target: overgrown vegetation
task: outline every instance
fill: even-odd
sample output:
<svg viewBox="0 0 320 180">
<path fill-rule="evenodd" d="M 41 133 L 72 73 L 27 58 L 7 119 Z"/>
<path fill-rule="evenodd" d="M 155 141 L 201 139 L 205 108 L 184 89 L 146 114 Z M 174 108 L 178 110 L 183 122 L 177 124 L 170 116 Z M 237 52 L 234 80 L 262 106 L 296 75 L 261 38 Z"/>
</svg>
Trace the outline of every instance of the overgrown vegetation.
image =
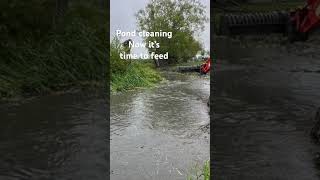
<svg viewBox="0 0 320 180">
<path fill-rule="evenodd" d="M 208 19 L 205 15 L 204 6 L 197 0 L 158 0 L 160 1 L 150 0 L 144 9 L 141 10 L 136 14 L 139 30 L 150 32 L 172 32 L 172 38 L 146 36 L 144 40 L 147 44 L 150 41 L 159 43 L 161 47 L 155 48 L 148 47 L 149 53 L 154 52 L 157 54 L 169 54 L 169 59 L 164 60 L 165 64 L 172 64 L 186 62 L 196 55 L 202 48 L 200 42 L 196 38 L 196 33 L 201 32 L 204 27 L 204 22 Z M 151 86 L 162 79 L 159 73 L 155 68 L 155 67 L 163 64 L 154 59 L 155 63 L 147 62 L 140 60 L 124 60 L 120 59 L 119 54 L 126 51 L 119 40 L 115 38 L 111 43 L 110 50 L 111 82 L 111 91 L 118 91 L 132 89 L 138 87 L 146 87 Z"/>
<path fill-rule="evenodd" d="M 107 57 L 107 50 L 106 13 L 95 1 L 89 3 L 80 1 L 69 1 L 69 5 L 62 16 L 56 16 L 56 1 L 39 0 L 23 1 L 15 0 L 13 1 L 1 1 L 0 6 L 0 19 L 1 23 L 0 28 L 0 98 L 47 93 L 53 91 L 80 85 L 84 83 L 89 84 L 97 84 L 105 82 L 105 69 Z"/>
<path fill-rule="evenodd" d="M 210 160 L 206 161 L 202 167 L 197 165 L 193 168 L 191 172 L 193 174 L 189 175 L 188 174 L 187 180 L 210 180 L 210 161 L 208 161 Z"/>
<path fill-rule="evenodd" d="M 139 87 L 149 87 L 160 81 L 162 79 L 158 71 L 155 69 L 154 64 L 147 61 L 142 62 L 142 60 L 124 60 L 120 58 L 119 54 L 124 51 L 124 50 L 120 43 L 119 39 L 116 38 L 112 40 L 110 48 L 110 54 L 111 76 L 111 91 L 120 91 L 127 90 Z"/>
<path fill-rule="evenodd" d="M 204 28 L 204 22 L 208 20 L 205 13 L 205 7 L 197 0 L 151 0 L 144 9 L 140 10 L 137 14 L 138 25 L 141 31 L 156 32 L 162 31 L 165 32 L 172 32 L 172 38 L 170 39 L 159 37 L 147 37 L 143 40 L 147 41 L 155 41 L 160 43 L 160 48 L 148 48 L 149 52 L 154 52 L 158 54 L 162 54 L 169 53 L 169 59 L 165 62 L 171 64 L 188 61 L 198 53 L 202 48 L 200 42 L 196 38 L 197 33 L 200 33 Z"/>
</svg>

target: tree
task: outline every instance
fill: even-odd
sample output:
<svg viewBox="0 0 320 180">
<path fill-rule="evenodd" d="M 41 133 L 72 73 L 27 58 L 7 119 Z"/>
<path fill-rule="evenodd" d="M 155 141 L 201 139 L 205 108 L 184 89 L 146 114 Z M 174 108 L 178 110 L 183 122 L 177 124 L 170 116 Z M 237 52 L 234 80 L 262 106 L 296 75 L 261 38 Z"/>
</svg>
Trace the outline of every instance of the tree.
<svg viewBox="0 0 320 180">
<path fill-rule="evenodd" d="M 158 54 L 162 54 L 169 53 L 169 58 L 168 63 L 177 63 L 189 60 L 190 59 L 195 56 L 198 51 L 201 50 L 201 44 L 196 40 L 195 36 L 200 32 L 204 30 L 204 22 L 208 19 L 205 14 L 205 7 L 197 0 L 151 0 L 144 9 L 140 10 L 136 15 L 139 29 L 140 31 L 157 32 L 161 31 L 164 32 L 172 32 L 172 38 L 168 39 L 163 37 L 145 37 L 145 42 L 156 41 L 160 44 L 160 47 L 156 49 L 148 48 L 149 53 L 154 52 Z"/>
</svg>

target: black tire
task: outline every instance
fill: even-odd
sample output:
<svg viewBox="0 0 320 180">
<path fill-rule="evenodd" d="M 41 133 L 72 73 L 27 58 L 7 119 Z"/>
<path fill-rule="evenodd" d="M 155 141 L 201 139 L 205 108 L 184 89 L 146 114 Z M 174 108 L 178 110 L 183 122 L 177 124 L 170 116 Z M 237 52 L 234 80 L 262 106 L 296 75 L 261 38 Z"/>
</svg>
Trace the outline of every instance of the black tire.
<svg viewBox="0 0 320 180">
<path fill-rule="evenodd" d="M 307 41 L 308 39 L 308 33 L 299 33 L 299 37 L 301 41 Z"/>
<path fill-rule="evenodd" d="M 287 33 L 289 42 L 294 43 L 292 42 L 299 41 L 306 41 L 308 38 L 308 33 L 298 32 L 296 28 L 296 24 L 294 22 L 288 21 L 287 26 Z"/>
<path fill-rule="evenodd" d="M 294 43 L 292 42 L 297 41 L 297 35 L 298 37 L 297 32 L 295 25 L 295 23 L 294 23 L 289 20 L 287 24 L 287 30 L 288 40 L 290 43 Z"/>
</svg>

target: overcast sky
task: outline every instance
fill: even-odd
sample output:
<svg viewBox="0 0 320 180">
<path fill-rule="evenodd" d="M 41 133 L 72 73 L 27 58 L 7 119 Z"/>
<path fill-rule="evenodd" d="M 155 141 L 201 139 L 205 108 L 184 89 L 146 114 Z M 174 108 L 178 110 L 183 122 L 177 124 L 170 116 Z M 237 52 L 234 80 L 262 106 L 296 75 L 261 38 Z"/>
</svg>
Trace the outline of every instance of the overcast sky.
<svg viewBox="0 0 320 180">
<path fill-rule="evenodd" d="M 116 30 L 129 31 L 133 31 L 138 29 L 137 27 L 137 23 L 135 15 L 140 9 L 144 9 L 144 8 L 149 1 L 150 0 L 111 0 L 110 5 L 110 38 L 114 38 Z M 205 25 L 205 29 L 202 33 L 199 39 L 204 46 L 206 50 L 210 50 L 210 25 L 208 20 Z M 207 18 L 210 18 L 210 0 L 200 0 L 201 3 L 206 6 L 206 12 Z M 147 50 L 143 48 L 132 48 L 132 53 L 143 53 L 147 52 Z M 143 42 L 142 38 L 135 36 L 137 37 L 129 37 L 135 42 Z M 123 38 L 122 41 L 126 40 L 127 39 Z"/>
</svg>

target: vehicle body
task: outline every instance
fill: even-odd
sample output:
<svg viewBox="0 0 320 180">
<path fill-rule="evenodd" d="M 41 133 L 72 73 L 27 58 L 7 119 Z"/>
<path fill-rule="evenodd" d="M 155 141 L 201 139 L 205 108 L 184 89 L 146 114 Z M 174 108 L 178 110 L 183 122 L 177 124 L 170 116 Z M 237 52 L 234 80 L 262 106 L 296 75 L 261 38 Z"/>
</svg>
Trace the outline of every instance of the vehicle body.
<svg viewBox="0 0 320 180">
<path fill-rule="evenodd" d="M 200 73 L 203 74 L 208 74 L 206 73 L 210 72 L 211 66 L 211 59 L 209 56 L 205 61 L 200 67 Z"/>
<path fill-rule="evenodd" d="M 291 12 L 289 12 L 289 16 L 290 18 L 288 24 L 288 36 L 290 41 L 301 40 L 305 40 L 308 38 L 308 34 L 317 28 L 320 24 L 320 0 L 307 0 L 306 4 L 303 8 L 299 8 Z"/>
</svg>

